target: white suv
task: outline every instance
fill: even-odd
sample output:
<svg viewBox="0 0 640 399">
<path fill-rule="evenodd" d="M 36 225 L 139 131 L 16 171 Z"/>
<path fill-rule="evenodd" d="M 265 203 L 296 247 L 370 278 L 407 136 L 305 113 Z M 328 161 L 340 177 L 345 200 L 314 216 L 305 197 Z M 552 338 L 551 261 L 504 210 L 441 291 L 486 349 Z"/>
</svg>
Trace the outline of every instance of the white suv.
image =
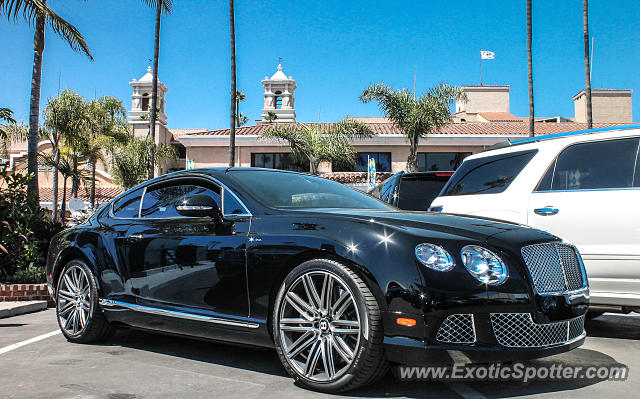
<svg viewBox="0 0 640 399">
<path fill-rule="evenodd" d="M 621 312 L 640 311 L 640 125 L 630 125 L 523 139 L 468 157 L 433 202 L 430 210 L 458 214 L 468 214 L 500 219 L 528 225 L 550 232 L 577 246 L 583 258 L 589 280 L 591 293 L 591 308 L 594 316 L 605 311 Z"/>
</svg>

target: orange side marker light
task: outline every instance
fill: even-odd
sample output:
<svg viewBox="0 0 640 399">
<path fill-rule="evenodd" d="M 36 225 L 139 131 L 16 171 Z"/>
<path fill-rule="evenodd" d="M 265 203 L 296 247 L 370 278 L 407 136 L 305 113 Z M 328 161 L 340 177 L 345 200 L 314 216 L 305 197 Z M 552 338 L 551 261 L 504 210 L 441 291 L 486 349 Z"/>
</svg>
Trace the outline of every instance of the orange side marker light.
<svg viewBox="0 0 640 399">
<path fill-rule="evenodd" d="M 408 318 L 397 318 L 396 322 L 399 325 L 411 327 L 416 325 L 416 320 Z"/>
</svg>

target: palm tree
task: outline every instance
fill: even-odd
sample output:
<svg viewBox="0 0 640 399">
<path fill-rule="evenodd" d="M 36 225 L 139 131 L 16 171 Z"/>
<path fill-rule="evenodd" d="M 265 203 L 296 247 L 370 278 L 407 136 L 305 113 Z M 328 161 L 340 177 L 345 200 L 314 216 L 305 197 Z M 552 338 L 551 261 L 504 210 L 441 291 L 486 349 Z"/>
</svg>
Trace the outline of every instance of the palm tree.
<svg viewBox="0 0 640 399">
<path fill-rule="evenodd" d="M 173 6 L 173 0 L 143 0 L 144 3 L 156 10 L 155 32 L 154 49 L 153 69 L 152 92 L 150 119 L 150 125 L 149 136 L 154 140 L 152 140 L 155 144 L 155 131 L 157 107 L 158 66 L 161 17 L 162 13 L 170 14 Z M 148 178 L 154 178 L 155 161 L 154 146 L 149 147 L 149 154 L 148 158 L 149 162 L 148 169 Z"/>
<path fill-rule="evenodd" d="M 149 148 L 153 147 L 156 158 L 160 161 L 166 161 L 177 160 L 178 156 L 177 152 L 173 146 L 164 144 L 157 144 L 149 137 L 144 138 L 130 137 L 129 141 L 123 145 L 115 143 L 110 144 L 107 150 L 110 156 L 111 164 L 111 172 L 116 182 L 126 190 L 146 180 L 147 176 L 147 172 L 148 158 L 150 153 Z"/>
<path fill-rule="evenodd" d="M 372 135 L 371 129 L 365 124 L 347 117 L 339 122 L 328 126 L 317 124 L 308 125 L 299 123 L 275 125 L 264 132 L 261 137 L 265 139 L 273 138 L 287 141 L 294 156 L 300 160 L 308 160 L 312 175 L 318 175 L 318 167 L 321 162 L 326 161 L 343 165 L 355 165 L 357 152 L 349 141 L 356 138 L 366 138 Z"/>
<path fill-rule="evenodd" d="M 10 124 L 15 124 L 16 122 L 14 118 L 13 117 L 13 112 L 11 109 L 7 108 L 0 108 L 0 122 L 2 122 Z M 1 124 L 0 127 L 0 142 L 4 143 L 4 141 L 8 139 L 8 135 L 5 130 L 5 129 Z"/>
<path fill-rule="evenodd" d="M 360 99 L 364 104 L 373 101 L 378 102 L 379 108 L 394 125 L 403 131 L 410 145 L 410 153 L 407 160 L 407 172 L 418 172 L 417 154 L 419 141 L 422 136 L 437 131 L 451 120 L 450 108 L 454 100 L 467 101 L 466 95 L 460 88 L 441 83 L 427 90 L 425 94 L 418 98 L 407 89 L 394 90 L 388 85 L 381 83 L 369 85 L 362 93 Z"/>
<path fill-rule="evenodd" d="M 236 90 L 236 107 L 235 111 L 236 119 L 236 126 L 239 127 L 247 123 L 249 118 L 245 116 L 240 112 L 239 108 L 240 102 L 244 101 L 246 99 L 246 95 L 240 90 Z"/>
<path fill-rule="evenodd" d="M 583 0 L 583 25 L 584 49 L 585 82 L 586 84 L 585 90 L 586 98 L 586 119 L 589 130 L 593 128 L 592 111 L 591 81 L 590 70 L 589 32 L 588 25 L 588 0 Z"/>
<path fill-rule="evenodd" d="M 53 157 L 51 153 L 39 153 L 40 162 L 45 165 L 55 168 L 63 177 L 63 195 L 60 214 L 62 224 L 65 224 L 66 214 L 66 201 L 67 197 L 66 192 L 68 178 L 81 182 L 86 182 L 89 178 L 87 170 L 77 168 L 77 163 L 81 163 L 86 164 L 87 159 L 80 156 L 74 155 L 73 151 L 66 147 L 61 147 L 59 150 L 57 159 Z"/>
<path fill-rule="evenodd" d="M 87 158 L 91 169 L 90 190 L 90 201 L 92 209 L 95 205 L 96 169 L 98 160 L 106 164 L 103 149 L 115 144 L 124 144 L 129 140 L 130 136 L 128 126 L 126 119 L 126 110 L 123 105 L 117 98 L 109 96 L 104 96 L 97 100 L 94 100 L 86 104 L 86 116 L 89 133 L 88 137 L 83 146 L 82 152 Z"/>
<path fill-rule="evenodd" d="M 230 127 L 229 159 L 229 166 L 232 167 L 235 165 L 235 138 L 236 116 L 236 94 L 237 96 L 236 87 L 236 65 L 235 42 L 235 32 L 234 9 L 234 0 L 229 0 L 230 26 L 230 37 L 231 57 L 230 61 L 231 65 L 231 104 Z"/>
<path fill-rule="evenodd" d="M 532 0 L 527 0 L 526 8 L 527 30 L 527 49 L 528 71 L 528 84 L 529 106 L 529 133 L 532 138 L 535 134 L 534 121 L 534 102 L 533 85 L 532 62 Z"/>
<path fill-rule="evenodd" d="M 31 25 L 35 24 L 34 43 L 34 58 L 32 72 L 28 150 L 28 172 L 33 175 L 28 188 L 38 195 L 38 169 L 37 150 L 39 130 L 39 114 L 40 92 L 42 72 L 42 60 L 45 42 L 44 32 L 45 26 L 49 26 L 57 35 L 68 43 L 72 50 L 85 54 L 89 59 L 93 60 L 91 53 L 83 37 L 77 29 L 54 12 L 46 4 L 46 0 L 0 0 L 0 16 L 5 16 L 10 20 L 17 21 L 20 16 Z"/>
<path fill-rule="evenodd" d="M 47 161 L 47 165 L 53 167 L 53 179 L 52 183 L 53 187 L 53 220 L 57 220 L 58 188 L 58 173 L 60 171 L 57 165 L 60 161 L 62 144 L 70 148 L 78 148 L 80 141 L 84 139 L 85 117 L 84 99 L 80 95 L 69 89 L 65 89 L 57 98 L 50 99 L 44 110 L 44 114 L 45 138 L 49 140 L 52 146 L 51 157 L 50 162 Z M 66 178 L 71 177 L 75 173 L 69 173 Z M 69 159 L 72 154 L 67 154 Z M 74 162 L 69 162 L 70 166 Z"/>
<path fill-rule="evenodd" d="M 277 115 L 276 113 L 272 111 L 268 111 L 266 117 L 265 115 L 265 120 L 269 123 L 271 123 L 277 120 Z"/>
</svg>

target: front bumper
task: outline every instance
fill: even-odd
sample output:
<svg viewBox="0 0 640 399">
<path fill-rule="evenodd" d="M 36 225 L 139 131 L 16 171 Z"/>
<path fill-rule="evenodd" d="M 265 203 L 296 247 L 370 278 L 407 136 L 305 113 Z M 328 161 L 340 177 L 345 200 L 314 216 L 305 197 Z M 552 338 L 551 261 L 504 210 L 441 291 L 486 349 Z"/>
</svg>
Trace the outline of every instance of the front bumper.
<svg viewBox="0 0 640 399">
<path fill-rule="evenodd" d="M 544 357 L 568 351 L 582 345 L 586 336 L 584 329 L 584 315 L 568 319 L 542 323 L 536 321 L 531 313 L 453 313 L 441 318 L 439 323 L 430 327 L 425 326 L 425 338 L 401 336 L 386 336 L 384 340 L 385 354 L 390 361 L 403 364 L 416 365 L 450 363 L 452 359 L 447 351 L 457 351 L 465 353 L 472 361 L 500 361 L 523 360 Z"/>
</svg>

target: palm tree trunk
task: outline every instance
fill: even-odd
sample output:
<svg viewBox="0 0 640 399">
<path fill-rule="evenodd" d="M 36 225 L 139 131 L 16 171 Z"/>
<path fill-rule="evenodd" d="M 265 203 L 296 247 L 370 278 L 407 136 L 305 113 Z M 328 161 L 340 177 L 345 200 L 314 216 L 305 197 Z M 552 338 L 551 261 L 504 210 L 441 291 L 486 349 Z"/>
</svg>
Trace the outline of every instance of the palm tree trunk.
<svg viewBox="0 0 640 399">
<path fill-rule="evenodd" d="M 235 166 L 235 145 L 236 105 L 236 65 L 235 42 L 235 33 L 234 10 L 234 0 L 229 0 L 230 16 L 230 34 L 231 56 L 231 104 L 230 127 L 229 158 L 229 166 L 231 167 Z"/>
<path fill-rule="evenodd" d="M 586 99 L 586 121 L 589 129 L 593 128 L 592 111 L 591 84 L 590 70 L 589 47 L 588 13 L 588 0 L 583 0 L 583 20 L 584 42 L 584 54 L 585 76 L 585 81 L 586 85 L 585 89 Z"/>
<path fill-rule="evenodd" d="M 60 159 L 60 154 L 59 149 L 55 148 L 54 151 L 54 161 L 55 165 L 53 169 L 52 185 L 53 187 L 52 197 L 53 209 L 53 216 L 52 220 L 57 222 L 58 216 L 58 172 L 57 165 Z"/>
<path fill-rule="evenodd" d="M 63 176 L 63 195 L 61 207 L 61 219 L 63 225 L 65 223 L 66 215 L 66 194 L 67 180 L 67 176 Z"/>
<path fill-rule="evenodd" d="M 529 106 L 529 133 L 532 138 L 535 134 L 534 119 L 534 103 L 533 84 L 532 61 L 532 0 L 527 0 L 527 8 L 526 12 L 527 24 L 527 48 L 528 70 L 528 84 Z"/>
<path fill-rule="evenodd" d="M 96 162 L 95 160 L 91 162 L 91 172 L 90 193 L 90 198 L 91 208 L 95 208 L 95 198 L 96 178 L 95 180 L 96 174 Z"/>
<path fill-rule="evenodd" d="M 73 168 L 72 185 L 71 192 L 72 198 L 76 198 L 79 185 L 78 170 L 78 161 L 76 156 L 74 156 L 73 159 Z"/>
<path fill-rule="evenodd" d="M 36 22 L 34 40 L 34 57 L 32 73 L 30 108 L 29 133 L 28 138 L 28 172 L 33 176 L 29 184 L 29 189 L 36 194 L 39 202 L 38 168 L 38 163 L 37 159 L 39 132 L 39 116 L 42 66 L 42 62 L 45 40 L 44 27 L 45 29 L 45 17 L 41 15 L 37 15 Z"/>
<path fill-rule="evenodd" d="M 235 118 L 236 122 L 236 127 L 240 127 L 239 112 L 239 104 L 240 102 L 238 98 L 236 98 Z"/>
<path fill-rule="evenodd" d="M 155 144 L 155 133 L 157 105 L 158 70 L 159 50 L 160 31 L 162 7 L 162 1 L 159 0 L 157 5 L 156 16 L 154 50 L 153 70 L 152 91 L 152 103 L 150 117 L 150 130 L 149 135 Z M 151 146 L 149 149 L 149 157 L 148 176 L 150 179 L 154 177 L 155 171 L 155 146 Z"/>
<path fill-rule="evenodd" d="M 407 172 L 409 173 L 418 172 L 419 167 L 418 166 L 417 152 L 418 148 L 418 144 L 420 136 L 416 135 L 410 138 L 410 153 L 407 160 Z"/>
</svg>

